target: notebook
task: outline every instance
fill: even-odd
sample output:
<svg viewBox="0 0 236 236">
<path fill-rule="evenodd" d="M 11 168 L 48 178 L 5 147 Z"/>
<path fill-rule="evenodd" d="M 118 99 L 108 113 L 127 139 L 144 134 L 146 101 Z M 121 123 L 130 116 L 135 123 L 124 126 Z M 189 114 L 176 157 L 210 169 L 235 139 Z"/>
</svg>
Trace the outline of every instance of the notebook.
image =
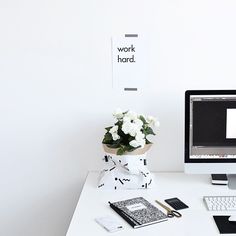
<svg viewBox="0 0 236 236">
<path fill-rule="evenodd" d="M 142 197 L 138 197 L 136 198 L 128 199 L 123 201 L 113 202 L 114 203 L 109 202 L 111 208 L 115 211 L 129 223 L 133 228 L 137 228 L 165 221 L 168 219 L 166 214 L 165 214 Z"/>
</svg>

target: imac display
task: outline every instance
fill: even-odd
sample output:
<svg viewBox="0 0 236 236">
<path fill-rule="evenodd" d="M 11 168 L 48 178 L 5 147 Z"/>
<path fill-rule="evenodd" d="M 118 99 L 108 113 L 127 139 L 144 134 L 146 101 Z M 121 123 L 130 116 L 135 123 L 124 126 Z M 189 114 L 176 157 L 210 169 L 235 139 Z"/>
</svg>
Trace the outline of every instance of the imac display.
<svg viewBox="0 0 236 236">
<path fill-rule="evenodd" d="M 236 90 L 190 90 L 185 92 L 185 173 L 196 173 L 225 174 L 236 174 Z"/>
</svg>

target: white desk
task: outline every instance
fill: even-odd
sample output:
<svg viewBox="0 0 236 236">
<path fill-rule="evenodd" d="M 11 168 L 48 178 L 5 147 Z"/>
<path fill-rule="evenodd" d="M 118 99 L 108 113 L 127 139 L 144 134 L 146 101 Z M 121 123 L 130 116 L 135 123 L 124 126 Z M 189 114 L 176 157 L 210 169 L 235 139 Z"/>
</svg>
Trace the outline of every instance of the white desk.
<svg viewBox="0 0 236 236">
<path fill-rule="evenodd" d="M 117 236 L 145 236 L 143 235 L 151 236 L 184 235 L 189 236 L 198 235 L 205 236 L 218 235 L 219 233 L 214 221 L 212 215 L 229 215 L 234 213 L 232 212 L 208 212 L 204 204 L 203 199 L 203 195 L 236 195 L 236 190 L 229 190 L 227 186 L 216 186 L 210 184 L 210 175 L 188 175 L 181 173 L 154 173 L 156 186 L 154 189 L 128 190 L 107 190 L 97 189 L 96 187 L 98 172 L 90 172 L 88 175 L 68 230 L 67 236 L 81 236 L 86 235 L 107 236 L 112 234 L 109 233 L 94 221 L 94 218 L 108 215 L 112 215 L 124 223 L 124 230 L 114 233 Z M 141 195 L 160 209 L 162 209 L 153 201 L 157 199 L 162 201 L 168 198 L 177 197 L 190 207 L 187 209 L 181 210 L 182 218 L 173 218 L 163 222 L 137 229 L 134 229 L 109 207 L 108 201 L 115 201 L 124 200 L 130 198 L 137 197 Z"/>
</svg>

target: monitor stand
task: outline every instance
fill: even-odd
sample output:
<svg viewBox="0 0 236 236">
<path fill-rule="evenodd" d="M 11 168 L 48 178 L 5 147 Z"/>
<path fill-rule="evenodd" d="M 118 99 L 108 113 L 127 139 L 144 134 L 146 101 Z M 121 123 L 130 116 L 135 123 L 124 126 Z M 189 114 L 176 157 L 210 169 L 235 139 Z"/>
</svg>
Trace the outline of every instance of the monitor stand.
<svg viewBox="0 0 236 236">
<path fill-rule="evenodd" d="M 228 188 L 234 190 L 236 190 L 236 174 L 229 174 L 228 176 L 227 174 L 228 180 Z"/>
</svg>

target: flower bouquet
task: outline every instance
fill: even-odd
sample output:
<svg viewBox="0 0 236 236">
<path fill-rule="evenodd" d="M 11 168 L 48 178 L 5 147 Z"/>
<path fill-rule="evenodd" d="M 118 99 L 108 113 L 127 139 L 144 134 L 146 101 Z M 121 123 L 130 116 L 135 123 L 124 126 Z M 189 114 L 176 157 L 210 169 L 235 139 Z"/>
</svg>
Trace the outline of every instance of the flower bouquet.
<svg viewBox="0 0 236 236">
<path fill-rule="evenodd" d="M 118 188 L 149 188 L 153 183 L 152 177 L 147 167 L 146 153 L 152 144 L 148 138 L 149 135 L 155 135 L 152 127 L 159 126 L 159 122 L 152 116 L 148 116 L 140 115 L 132 111 L 123 111 L 119 109 L 113 113 L 115 120 L 115 125 L 105 128 L 106 132 L 102 141 L 105 152 L 104 163 L 104 168 L 100 175 L 98 187 L 119 189 Z"/>
</svg>

